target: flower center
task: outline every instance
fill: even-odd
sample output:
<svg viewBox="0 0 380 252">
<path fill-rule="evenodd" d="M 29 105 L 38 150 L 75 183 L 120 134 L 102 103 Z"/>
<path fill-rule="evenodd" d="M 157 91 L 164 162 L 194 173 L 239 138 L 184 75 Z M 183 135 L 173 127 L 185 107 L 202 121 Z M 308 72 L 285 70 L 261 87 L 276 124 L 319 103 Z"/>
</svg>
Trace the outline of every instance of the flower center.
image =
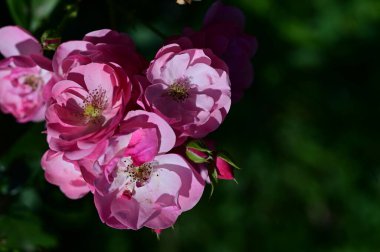
<svg viewBox="0 0 380 252">
<path fill-rule="evenodd" d="M 106 108 L 108 101 L 105 90 L 99 87 L 99 88 L 94 90 L 90 92 L 88 96 L 84 99 L 82 108 L 83 110 L 83 116 L 89 120 L 90 121 L 94 122 L 98 122 L 102 115 L 103 110 Z"/>
<path fill-rule="evenodd" d="M 41 77 L 33 75 L 29 75 L 27 76 L 26 76 L 23 83 L 25 83 L 23 84 L 29 86 L 33 89 L 31 90 L 36 90 L 40 84 L 41 86 L 43 82 L 43 81 Z"/>
<path fill-rule="evenodd" d="M 189 90 L 190 82 L 189 78 L 180 78 L 176 80 L 175 80 L 173 84 L 170 85 L 167 92 L 168 94 L 174 101 L 179 102 L 184 102 L 189 96 Z"/>
<path fill-rule="evenodd" d="M 85 117 L 92 118 L 96 118 L 100 116 L 101 114 L 101 113 L 100 109 L 97 108 L 92 105 L 93 104 L 89 104 L 85 106 L 83 113 Z"/>
<path fill-rule="evenodd" d="M 123 158 L 118 162 L 116 174 L 114 175 L 114 179 L 109 190 L 113 191 L 117 189 L 121 192 L 122 195 L 130 197 L 134 192 L 134 188 L 143 186 L 147 184 L 152 175 L 154 167 L 158 164 L 156 161 L 148 162 L 138 166 L 134 165 L 132 161 L 129 157 L 125 157 L 127 158 Z"/>
<path fill-rule="evenodd" d="M 139 166 L 135 166 L 132 164 L 128 165 L 127 170 L 125 171 L 130 178 L 132 182 L 137 182 L 135 183 L 139 186 L 142 186 L 146 184 L 150 177 L 153 169 L 153 163 L 151 162 L 147 163 L 145 163 Z"/>
</svg>

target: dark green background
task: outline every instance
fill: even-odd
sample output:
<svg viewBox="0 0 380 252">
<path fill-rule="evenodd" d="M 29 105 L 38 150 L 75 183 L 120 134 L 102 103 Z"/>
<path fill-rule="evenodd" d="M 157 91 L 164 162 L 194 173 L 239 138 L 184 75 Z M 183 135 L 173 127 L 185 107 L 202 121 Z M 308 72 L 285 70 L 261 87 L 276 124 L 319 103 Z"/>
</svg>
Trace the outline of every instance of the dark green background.
<svg viewBox="0 0 380 252">
<path fill-rule="evenodd" d="M 1 142 L 0 147 L 0 251 L 47 251 L 51 250 L 72 251 L 219 251 L 326 251 L 343 252 L 380 251 L 380 119 L 380 79 L 379 75 L 380 37 L 380 0 L 315 0 L 309 1 L 233 0 L 225 2 L 241 7 L 247 17 L 247 32 L 256 35 L 259 42 L 258 52 L 253 61 L 256 74 L 254 84 L 241 101 L 233 106 L 225 122 L 213 137 L 232 154 L 243 169 L 235 174 L 239 183 L 220 181 L 212 198 L 208 199 L 209 187 L 198 205 L 180 217 L 173 230 L 164 231 L 159 242 L 150 230 L 144 229 L 137 232 L 113 230 L 100 223 L 90 195 L 76 202 L 65 198 L 58 188 L 47 183 L 38 162 L 47 146 L 42 135 L 43 124 L 17 124 L 11 116 L 0 115 Z M 151 29 L 151 25 L 167 35 L 179 34 L 184 26 L 200 27 L 204 13 L 213 1 L 194 2 L 191 6 L 177 6 L 174 0 L 141 0 L 137 1 L 115 0 L 84 0 L 80 2 L 59 0 L 7 0 L 0 3 L 0 25 L 19 24 L 31 30 L 38 38 L 45 30 L 55 28 L 65 16 L 71 15 L 62 31 L 63 40 L 80 39 L 86 32 L 107 27 L 127 32 L 133 37 L 140 52 L 150 59 L 163 42 Z M 74 4 L 70 11 L 64 11 L 68 3 Z M 78 12 L 75 18 L 76 5 Z"/>
</svg>

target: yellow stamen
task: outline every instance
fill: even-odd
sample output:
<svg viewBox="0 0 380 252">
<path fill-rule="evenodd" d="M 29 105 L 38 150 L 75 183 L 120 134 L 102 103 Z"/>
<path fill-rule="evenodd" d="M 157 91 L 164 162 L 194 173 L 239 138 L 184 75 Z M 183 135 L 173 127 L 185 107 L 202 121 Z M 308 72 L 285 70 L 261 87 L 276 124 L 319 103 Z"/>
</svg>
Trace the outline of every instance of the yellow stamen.
<svg viewBox="0 0 380 252">
<path fill-rule="evenodd" d="M 184 84 L 180 83 L 173 83 L 173 84 L 169 86 L 168 93 L 169 96 L 173 99 L 178 102 L 182 102 L 186 100 L 189 96 L 188 89 Z"/>
<path fill-rule="evenodd" d="M 36 90 L 37 89 L 39 85 L 41 85 L 43 81 L 40 77 L 33 75 L 29 75 L 27 76 L 26 76 L 24 80 L 24 84 L 29 86 L 34 90 Z"/>
<path fill-rule="evenodd" d="M 97 108 L 90 104 L 86 105 L 83 112 L 84 116 L 94 119 L 100 116 L 101 115 L 101 111 Z"/>
</svg>

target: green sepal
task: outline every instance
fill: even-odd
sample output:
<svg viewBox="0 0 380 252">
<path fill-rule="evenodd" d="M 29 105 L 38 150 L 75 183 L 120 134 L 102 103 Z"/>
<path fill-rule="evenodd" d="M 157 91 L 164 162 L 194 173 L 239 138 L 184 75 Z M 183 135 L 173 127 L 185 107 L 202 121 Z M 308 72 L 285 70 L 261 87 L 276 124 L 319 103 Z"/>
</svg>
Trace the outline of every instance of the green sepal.
<svg viewBox="0 0 380 252">
<path fill-rule="evenodd" d="M 209 153 L 207 154 L 212 154 L 212 151 L 209 149 L 208 148 L 203 142 L 204 141 L 198 140 L 193 140 L 189 142 L 188 142 L 186 146 L 186 150 L 187 148 L 191 148 L 199 151 Z"/>
<path fill-rule="evenodd" d="M 186 148 L 186 154 L 189 159 L 195 163 L 199 164 L 208 162 L 209 158 L 210 157 L 206 158 L 200 157 L 200 156 L 190 150 L 190 148 Z"/>
<path fill-rule="evenodd" d="M 211 184 L 211 190 L 209 198 L 211 198 L 213 194 L 215 187 L 215 186 L 218 182 L 218 176 L 216 166 L 215 168 L 214 164 L 210 164 L 208 168 L 208 172 Z"/>
<path fill-rule="evenodd" d="M 209 197 L 210 200 L 212 196 L 215 188 L 215 186 L 213 182 L 211 182 L 210 186 L 211 184 L 211 189 Z"/>
<path fill-rule="evenodd" d="M 217 153 L 217 157 L 221 158 L 222 159 L 232 166 L 234 168 L 240 170 L 240 167 L 233 161 L 232 160 L 231 156 L 227 153 L 224 151 L 222 151 Z"/>
</svg>

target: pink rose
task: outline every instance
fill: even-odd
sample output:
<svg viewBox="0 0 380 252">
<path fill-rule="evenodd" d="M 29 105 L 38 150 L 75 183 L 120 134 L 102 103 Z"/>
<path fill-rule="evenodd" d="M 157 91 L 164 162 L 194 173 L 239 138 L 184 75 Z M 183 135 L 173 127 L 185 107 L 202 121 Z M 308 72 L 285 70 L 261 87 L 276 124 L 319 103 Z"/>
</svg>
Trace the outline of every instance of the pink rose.
<svg viewBox="0 0 380 252">
<path fill-rule="evenodd" d="M 42 50 L 41 46 L 35 38 L 21 28 L 14 26 L 7 26 L 0 29 L 0 51 L 6 58 L 0 61 L 0 108 L 2 112 L 12 114 L 18 122 L 23 123 L 31 121 L 43 121 L 45 116 L 46 104 L 47 98 L 45 94 L 45 87 L 54 83 L 57 79 L 51 71 L 51 61 L 42 56 Z"/>
<path fill-rule="evenodd" d="M 244 15 L 241 10 L 235 7 L 227 6 L 218 0 L 211 6 L 206 14 L 202 29 L 197 32 L 189 28 L 185 29 L 182 36 L 188 37 L 192 41 L 192 45 L 184 48 L 209 48 L 228 65 L 231 84 L 232 101 L 237 101 L 242 97 L 246 89 L 250 86 L 253 81 L 253 67 L 251 61 L 256 52 L 257 46 L 257 40 L 252 36 L 244 33 L 245 19 Z"/>
<path fill-rule="evenodd" d="M 57 185 L 66 196 L 71 199 L 78 199 L 86 195 L 90 191 L 89 187 L 83 178 L 78 165 L 76 161 L 72 161 L 65 158 L 61 152 L 56 152 L 49 150 L 43 156 L 41 161 L 41 165 L 45 172 L 45 176 L 46 180 L 52 184 Z"/>
<path fill-rule="evenodd" d="M 125 107 L 129 100 L 131 91 L 131 84 L 125 73 L 118 66 L 95 63 L 89 63 L 91 64 L 75 67 L 67 75 L 67 79 L 58 82 L 52 87 L 51 94 L 51 103 L 48 107 L 46 114 L 47 130 L 47 138 L 50 148 L 55 151 L 64 152 L 66 158 L 73 160 L 78 160 L 91 155 L 100 155 L 107 145 L 106 141 L 111 136 L 123 117 Z"/>
<path fill-rule="evenodd" d="M 101 220 L 111 227 L 122 229 L 139 229 L 144 226 L 153 229 L 163 229 L 172 226 L 181 213 L 191 209 L 199 200 L 204 190 L 204 182 L 192 167 L 178 154 L 164 154 L 175 145 L 175 134 L 168 124 L 156 114 L 143 111 L 130 111 L 120 126 L 120 132 L 110 140 L 111 144 L 107 152 L 94 166 L 94 170 L 102 171 L 95 181 L 95 203 L 100 216 Z"/>
<path fill-rule="evenodd" d="M 63 77 L 73 68 L 79 65 L 84 65 L 92 62 L 101 63 L 108 63 L 112 62 L 120 65 L 129 76 L 142 72 L 146 68 L 147 62 L 136 51 L 133 41 L 126 35 L 106 29 L 89 32 L 81 41 L 71 41 L 61 44 L 56 51 L 53 60 L 53 67 L 55 72 L 59 75 Z"/>
<path fill-rule="evenodd" d="M 201 138 L 218 128 L 229 111 L 231 103 L 230 83 L 225 64 L 208 50 L 194 49 L 182 50 L 180 46 L 176 44 L 171 44 L 161 48 L 147 70 L 147 77 L 151 84 L 146 89 L 145 94 L 145 98 L 149 108 L 156 113 L 160 115 L 176 130 L 181 141 L 188 136 L 195 138 Z"/>
</svg>

